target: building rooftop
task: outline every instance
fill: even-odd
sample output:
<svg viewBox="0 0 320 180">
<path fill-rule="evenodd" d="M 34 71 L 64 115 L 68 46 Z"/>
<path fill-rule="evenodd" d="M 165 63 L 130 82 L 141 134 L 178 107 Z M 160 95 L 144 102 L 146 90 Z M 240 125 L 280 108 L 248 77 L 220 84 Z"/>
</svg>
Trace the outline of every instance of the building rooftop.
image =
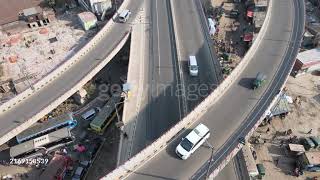
<svg viewBox="0 0 320 180">
<path fill-rule="evenodd" d="M 320 163 L 320 153 L 319 151 L 316 151 L 312 152 L 305 152 L 306 159 L 310 162 L 308 163 L 314 165 L 319 165 Z"/>
<path fill-rule="evenodd" d="M 289 148 L 291 151 L 298 152 L 305 152 L 305 149 L 303 145 L 297 144 L 289 144 Z"/>
<path fill-rule="evenodd" d="M 23 11 L 25 9 L 31 8 L 35 6 L 39 6 L 40 5 L 42 0 L 1 0 L 0 13 L 0 25 L 1 25 L 13 22 L 19 20 L 19 13 Z"/>
<path fill-rule="evenodd" d="M 34 7 L 30 8 L 28 8 L 23 10 L 23 12 L 24 16 L 28 16 L 33 15 L 39 13 L 38 9 Z"/>
<path fill-rule="evenodd" d="M 316 63 L 320 62 L 320 48 L 315 48 L 313 49 L 301 52 L 298 54 L 296 59 L 297 59 L 302 63 L 305 65 Z"/>
</svg>

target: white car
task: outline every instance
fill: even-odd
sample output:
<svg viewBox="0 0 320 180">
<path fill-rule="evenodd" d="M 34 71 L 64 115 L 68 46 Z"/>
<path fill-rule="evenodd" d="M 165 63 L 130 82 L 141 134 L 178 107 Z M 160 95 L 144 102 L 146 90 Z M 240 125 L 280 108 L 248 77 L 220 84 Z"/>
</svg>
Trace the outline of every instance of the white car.
<svg viewBox="0 0 320 180">
<path fill-rule="evenodd" d="M 127 10 L 124 10 L 120 13 L 118 17 L 120 22 L 125 23 L 129 18 L 131 14 L 131 12 L 130 11 L 126 9 Z"/>
<path fill-rule="evenodd" d="M 176 148 L 176 153 L 181 159 L 185 160 L 190 157 L 190 155 L 200 147 L 210 136 L 210 132 L 208 127 L 203 124 L 200 124 L 194 129 L 184 138 L 182 140 Z"/>
</svg>

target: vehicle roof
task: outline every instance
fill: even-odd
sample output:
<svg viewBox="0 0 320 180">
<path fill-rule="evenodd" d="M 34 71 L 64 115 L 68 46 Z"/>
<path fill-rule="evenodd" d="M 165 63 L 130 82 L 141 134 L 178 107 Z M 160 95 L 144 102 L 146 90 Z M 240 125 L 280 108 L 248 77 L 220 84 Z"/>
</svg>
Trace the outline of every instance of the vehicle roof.
<svg viewBox="0 0 320 180">
<path fill-rule="evenodd" d="M 87 111 L 83 114 L 81 116 L 86 118 L 87 117 L 91 115 L 92 114 L 96 113 L 95 109 L 93 108 Z"/>
<path fill-rule="evenodd" d="M 194 144 L 198 142 L 209 130 L 205 125 L 201 124 L 200 124 L 190 132 L 186 137 L 190 142 Z"/>
<path fill-rule="evenodd" d="M 197 66 L 196 57 L 194 56 L 189 56 L 190 61 L 190 65 L 194 65 Z"/>
<path fill-rule="evenodd" d="M 112 96 L 104 106 L 103 106 L 98 114 L 93 120 L 90 124 L 90 126 L 95 126 L 100 127 L 110 115 L 111 114 L 114 112 L 115 108 L 115 104 L 119 103 L 121 99 L 121 97 L 119 96 Z"/>
<path fill-rule="evenodd" d="M 78 167 L 76 170 L 75 174 L 77 175 L 81 175 L 82 172 L 84 168 L 82 167 Z"/>
<path fill-rule="evenodd" d="M 129 11 L 129 10 L 127 9 L 123 10 L 119 15 L 121 17 L 127 16 L 125 15 L 130 12 Z"/>
<path fill-rule="evenodd" d="M 10 157 L 14 157 L 19 155 L 27 151 L 29 151 L 37 147 L 39 147 L 39 145 L 41 145 L 43 146 L 51 142 L 54 142 L 61 139 L 72 136 L 71 135 L 70 130 L 66 127 L 50 133 L 28 141 L 22 143 L 14 146 L 10 148 Z M 39 142 L 39 140 L 42 141 L 44 140 L 44 142 Z M 47 138 L 50 141 L 46 141 Z"/>
<path fill-rule="evenodd" d="M 64 114 L 54 118 L 50 118 L 50 119 L 44 122 L 40 123 L 37 124 L 25 130 L 16 136 L 18 141 L 21 140 L 25 139 L 27 137 L 36 133 L 37 134 L 42 132 L 49 128 L 54 126 L 65 122 L 71 120 L 73 121 L 74 120 L 73 115 L 72 113 L 67 113 L 65 114 Z"/>
<path fill-rule="evenodd" d="M 258 73 L 256 77 L 257 80 L 262 80 L 266 79 L 266 77 L 263 73 L 259 72 Z"/>
</svg>

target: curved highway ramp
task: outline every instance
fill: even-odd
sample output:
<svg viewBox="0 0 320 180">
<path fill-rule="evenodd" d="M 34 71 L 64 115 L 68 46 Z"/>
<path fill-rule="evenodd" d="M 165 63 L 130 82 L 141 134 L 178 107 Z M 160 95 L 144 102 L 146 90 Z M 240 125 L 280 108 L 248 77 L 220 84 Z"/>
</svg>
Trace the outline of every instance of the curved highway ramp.
<svg viewBox="0 0 320 180">
<path fill-rule="evenodd" d="M 199 120 L 188 129 L 184 131 L 171 140 L 167 142 L 167 146 L 153 150 L 153 158 L 143 152 L 134 157 L 136 164 L 125 164 L 104 178 L 113 177 L 125 177 L 129 175 L 128 179 L 201 179 L 205 178 L 211 151 L 212 150 L 205 145 L 198 149 L 189 159 L 184 161 L 178 158 L 175 152 L 175 148 L 182 138 L 193 128 L 200 122 L 206 124 L 212 131 L 209 141 L 215 148 L 213 159 L 210 169 L 210 173 L 222 164 L 227 162 L 225 160 L 239 144 L 238 139 L 247 135 L 264 113 L 271 103 L 274 98 L 282 88 L 291 70 L 293 63 L 298 52 L 304 28 L 304 1 L 300 0 L 270 0 L 270 15 L 268 21 L 264 26 L 265 30 L 261 32 L 262 40 L 258 43 L 254 43 L 255 47 L 251 48 L 248 53 L 252 53 L 249 60 L 249 63 L 224 93 L 216 102 L 206 109 L 204 114 L 198 118 Z M 258 72 L 261 72 L 268 76 L 267 81 L 261 88 L 254 91 L 251 88 L 252 81 Z M 141 157 L 140 162 L 136 157 Z M 132 167 L 135 169 L 129 169 L 126 167 Z M 124 169 L 122 174 L 120 169 Z"/>
<path fill-rule="evenodd" d="M 81 88 L 81 86 L 90 80 L 98 71 L 102 69 L 105 64 L 111 60 L 124 44 L 126 39 L 129 36 L 131 25 L 134 21 L 135 17 L 139 11 L 143 0 L 125 1 L 127 8 L 132 11 L 132 15 L 130 19 L 127 23 L 115 23 L 109 31 L 91 50 L 81 57 L 79 61 L 63 72 L 55 79 L 43 87 L 33 94 L 27 97 L 21 102 L 10 108 L 10 109 L 0 113 L 0 146 L 30 126 L 39 119 L 51 111 L 68 98 L 74 93 Z"/>
</svg>

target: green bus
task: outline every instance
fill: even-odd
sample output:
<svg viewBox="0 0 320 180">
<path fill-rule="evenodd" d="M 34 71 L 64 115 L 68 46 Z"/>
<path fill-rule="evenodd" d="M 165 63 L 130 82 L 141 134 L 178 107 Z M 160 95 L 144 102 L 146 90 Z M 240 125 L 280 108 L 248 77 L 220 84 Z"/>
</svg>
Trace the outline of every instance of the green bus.
<svg viewBox="0 0 320 180">
<path fill-rule="evenodd" d="M 122 98 L 118 96 L 112 96 L 108 101 L 101 109 L 101 110 L 97 115 L 92 121 L 90 124 L 90 129 L 97 133 L 101 135 L 103 134 L 105 130 L 112 121 L 116 116 L 117 111 L 116 108 L 121 109 L 123 104 L 121 103 L 120 105 L 120 102 Z"/>
</svg>

